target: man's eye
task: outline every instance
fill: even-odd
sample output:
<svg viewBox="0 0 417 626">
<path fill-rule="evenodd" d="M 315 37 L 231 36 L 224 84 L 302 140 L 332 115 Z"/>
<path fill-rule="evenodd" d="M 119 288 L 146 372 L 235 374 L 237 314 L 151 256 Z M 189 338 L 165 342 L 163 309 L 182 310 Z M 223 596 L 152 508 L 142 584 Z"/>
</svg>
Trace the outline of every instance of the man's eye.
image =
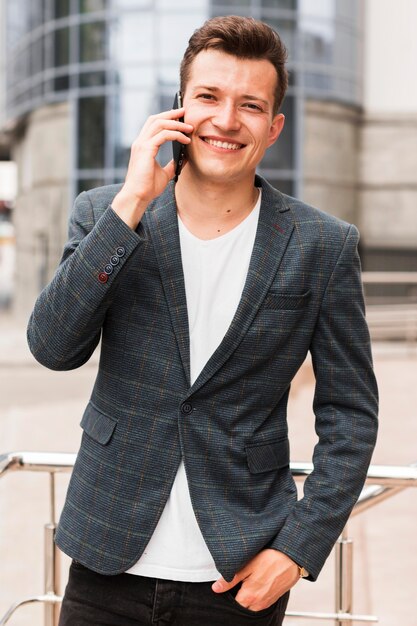
<svg viewBox="0 0 417 626">
<path fill-rule="evenodd" d="M 214 99 L 214 96 L 212 94 L 208 93 L 202 93 L 203 94 L 199 94 L 197 97 L 201 99 L 212 100 Z"/>
<path fill-rule="evenodd" d="M 252 110 L 261 112 L 264 110 L 260 106 L 250 102 L 251 103 L 245 103 L 243 106 Z"/>
</svg>

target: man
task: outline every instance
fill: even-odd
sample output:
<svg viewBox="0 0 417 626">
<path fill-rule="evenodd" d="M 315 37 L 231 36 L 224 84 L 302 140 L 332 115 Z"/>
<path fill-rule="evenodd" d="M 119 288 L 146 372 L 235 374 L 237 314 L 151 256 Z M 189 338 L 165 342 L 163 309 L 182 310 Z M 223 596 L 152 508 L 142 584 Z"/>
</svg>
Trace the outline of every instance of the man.
<svg viewBox="0 0 417 626">
<path fill-rule="evenodd" d="M 91 399 L 82 418 L 83 437 L 57 533 L 58 546 L 74 559 L 61 613 L 60 626 L 102 624 L 168 624 L 208 626 L 282 623 L 290 589 L 303 576 L 316 579 L 360 492 L 375 443 L 377 396 L 363 307 L 356 228 L 280 193 L 254 173 L 267 148 L 277 140 L 285 121 L 279 110 L 287 84 L 284 47 L 273 29 L 253 19 L 233 16 L 211 19 L 192 35 L 180 69 L 184 108 L 150 116 L 133 146 L 125 184 L 85 192 L 77 199 L 70 223 L 70 238 L 54 279 L 39 297 L 29 324 L 29 344 L 38 361 L 56 370 L 76 368 L 86 362 L 102 337 L 100 367 Z M 310 350 L 316 378 L 314 406 L 318 439 L 314 454 L 314 471 L 305 483 L 304 497 L 298 502 L 289 467 L 286 409 L 291 381 Z M 156 161 L 159 147 L 169 140 L 184 144 L 187 162 L 174 185 L 174 162 L 162 167 Z"/>
</svg>

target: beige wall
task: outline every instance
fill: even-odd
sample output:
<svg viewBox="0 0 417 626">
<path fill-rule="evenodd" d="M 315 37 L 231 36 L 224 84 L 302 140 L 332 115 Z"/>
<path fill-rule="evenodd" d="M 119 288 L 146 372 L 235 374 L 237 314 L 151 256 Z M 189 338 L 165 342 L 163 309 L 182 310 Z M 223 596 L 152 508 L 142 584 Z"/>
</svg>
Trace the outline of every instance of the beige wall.
<svg viewBox="0 0 417 626">
<path fill-rule="evenodd" d="M 360 155 L 361 163 L 360 171 L 361 179 L 361 188 L 359 202 L 361 219 L 360 224 L 363 237 L 368 247 L 404 248 L 417 249 L 417 112 L 412 115 L 399 114 L 385 115 L 365 115 L 363 126 Z"/>
<path fill-rule="evenodd" d="M 395 2 L 391 0 L 365 0 L 364 5 L 364 16 L 365 20 L 364 29 L 364 71 L 363 75 L 364 93 L 364 108 L 368 111 L 374 112 L 396 113 L 417 112 L 417 82 L 416 78 L 417 58 L 417 40 L 416 36 L 417 14 L 417 2 L 413 0 L 402 0 Z"/>
<path fill-rule="evenodd" d="M 41 107 L 29 116 L 23 137 L 14 144 L 13 157 L 18 167 L 18 195 L 16 200 L 15 221 L 17 245 L 16 295 L 14 304 L 17 310 L 22 313 L 30 311 L 41 286 L 42 279 L 50 280 L 55 270 L 61 255 L 67 229 L 69 192 L 70 151 L 70 125 L 68 103 Z"/>
<path fill-rule="evenodd" d="M 360 112 L 352 107 L 321 101 L 306 101 L 303 142 L 304 184 L 303 200 L 329 213 L 337 216 L 349 222 L 358 223 L 358 217 L 358 154 L 360 119 Z"/>
<path fill-rule="evenodd" d="M 362 110 L 325 102 L 306 102 L 304 128 L 304 200 L 359 226 L 364 248 L 417 249 L 417 82 L 414 78 L 417 65 L 417 39 L 414 34 L 417 21 L 417 1 L 405 0 L 395 4 L 390 0 L 366 0 L 364 13 L 363 84 L 364 97 Z"/>
<path fill-rule="evenodd" d="M 404 0 L 394 3 L 390 0 L 367 0 L 365 6 L 363 79 L 364 83 L 364 113 L 360 151 L 360 183 L 359 206 L 361 218 L 360 223 L 363 240 L 368 248 L 410 249 L 417 251 L 417 82 L 415 78 L 417 65 L 417 40 L 416 36 L 417 4 L 414 0 Z"/>
</svg>

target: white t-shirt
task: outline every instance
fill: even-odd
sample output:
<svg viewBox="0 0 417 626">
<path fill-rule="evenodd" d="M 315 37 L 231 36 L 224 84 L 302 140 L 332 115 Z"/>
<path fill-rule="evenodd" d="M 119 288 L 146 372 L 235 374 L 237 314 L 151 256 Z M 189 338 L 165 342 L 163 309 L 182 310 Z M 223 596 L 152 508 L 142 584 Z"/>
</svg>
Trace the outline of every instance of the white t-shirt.
<svg viewBox="0 0 417 626">
<path fill-rule="evenodd" d="M 239 225 L 224 235 L 210 240 L 201 240 L 189 232 L 178 216 L 181 251 L 189 321 L 191 384 L 195 381 L 207 362 L 221 342 L 231 323 L 239 303 L 246 279 L 254 243 L 260 210 L 261 189 L 258 200 L 253 210 Z M 178 581 L 201 582 L 214 580 L 220 577 L 200 530 L 192 507 L 183 460 L 179 467 L 170 495 L 153 535 L 140 559 L 127 573 Z"/>
</svg>

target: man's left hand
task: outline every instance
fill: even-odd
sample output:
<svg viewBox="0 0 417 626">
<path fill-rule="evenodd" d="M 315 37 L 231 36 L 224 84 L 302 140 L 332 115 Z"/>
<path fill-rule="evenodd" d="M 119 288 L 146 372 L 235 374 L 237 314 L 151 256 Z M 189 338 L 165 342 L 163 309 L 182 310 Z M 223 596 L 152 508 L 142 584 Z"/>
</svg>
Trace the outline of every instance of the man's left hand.
<svg viewBox="0 0 417 626">
<path fill-rule="evenodd" d="M 212 588 L 214 592 L 221 593 L 229 590 L 242 581 L 242 585 L 235 598 L 238 603 L 251 610 L 258 611 L 268 608 L 297 583 L 300 577 L 298 565 L 285 554 L 274 549 L 264 549 L 246 564 L 242 569 L 237 572 L 230 583 L 221 578 L 213 583 Z"/>
</svg>

